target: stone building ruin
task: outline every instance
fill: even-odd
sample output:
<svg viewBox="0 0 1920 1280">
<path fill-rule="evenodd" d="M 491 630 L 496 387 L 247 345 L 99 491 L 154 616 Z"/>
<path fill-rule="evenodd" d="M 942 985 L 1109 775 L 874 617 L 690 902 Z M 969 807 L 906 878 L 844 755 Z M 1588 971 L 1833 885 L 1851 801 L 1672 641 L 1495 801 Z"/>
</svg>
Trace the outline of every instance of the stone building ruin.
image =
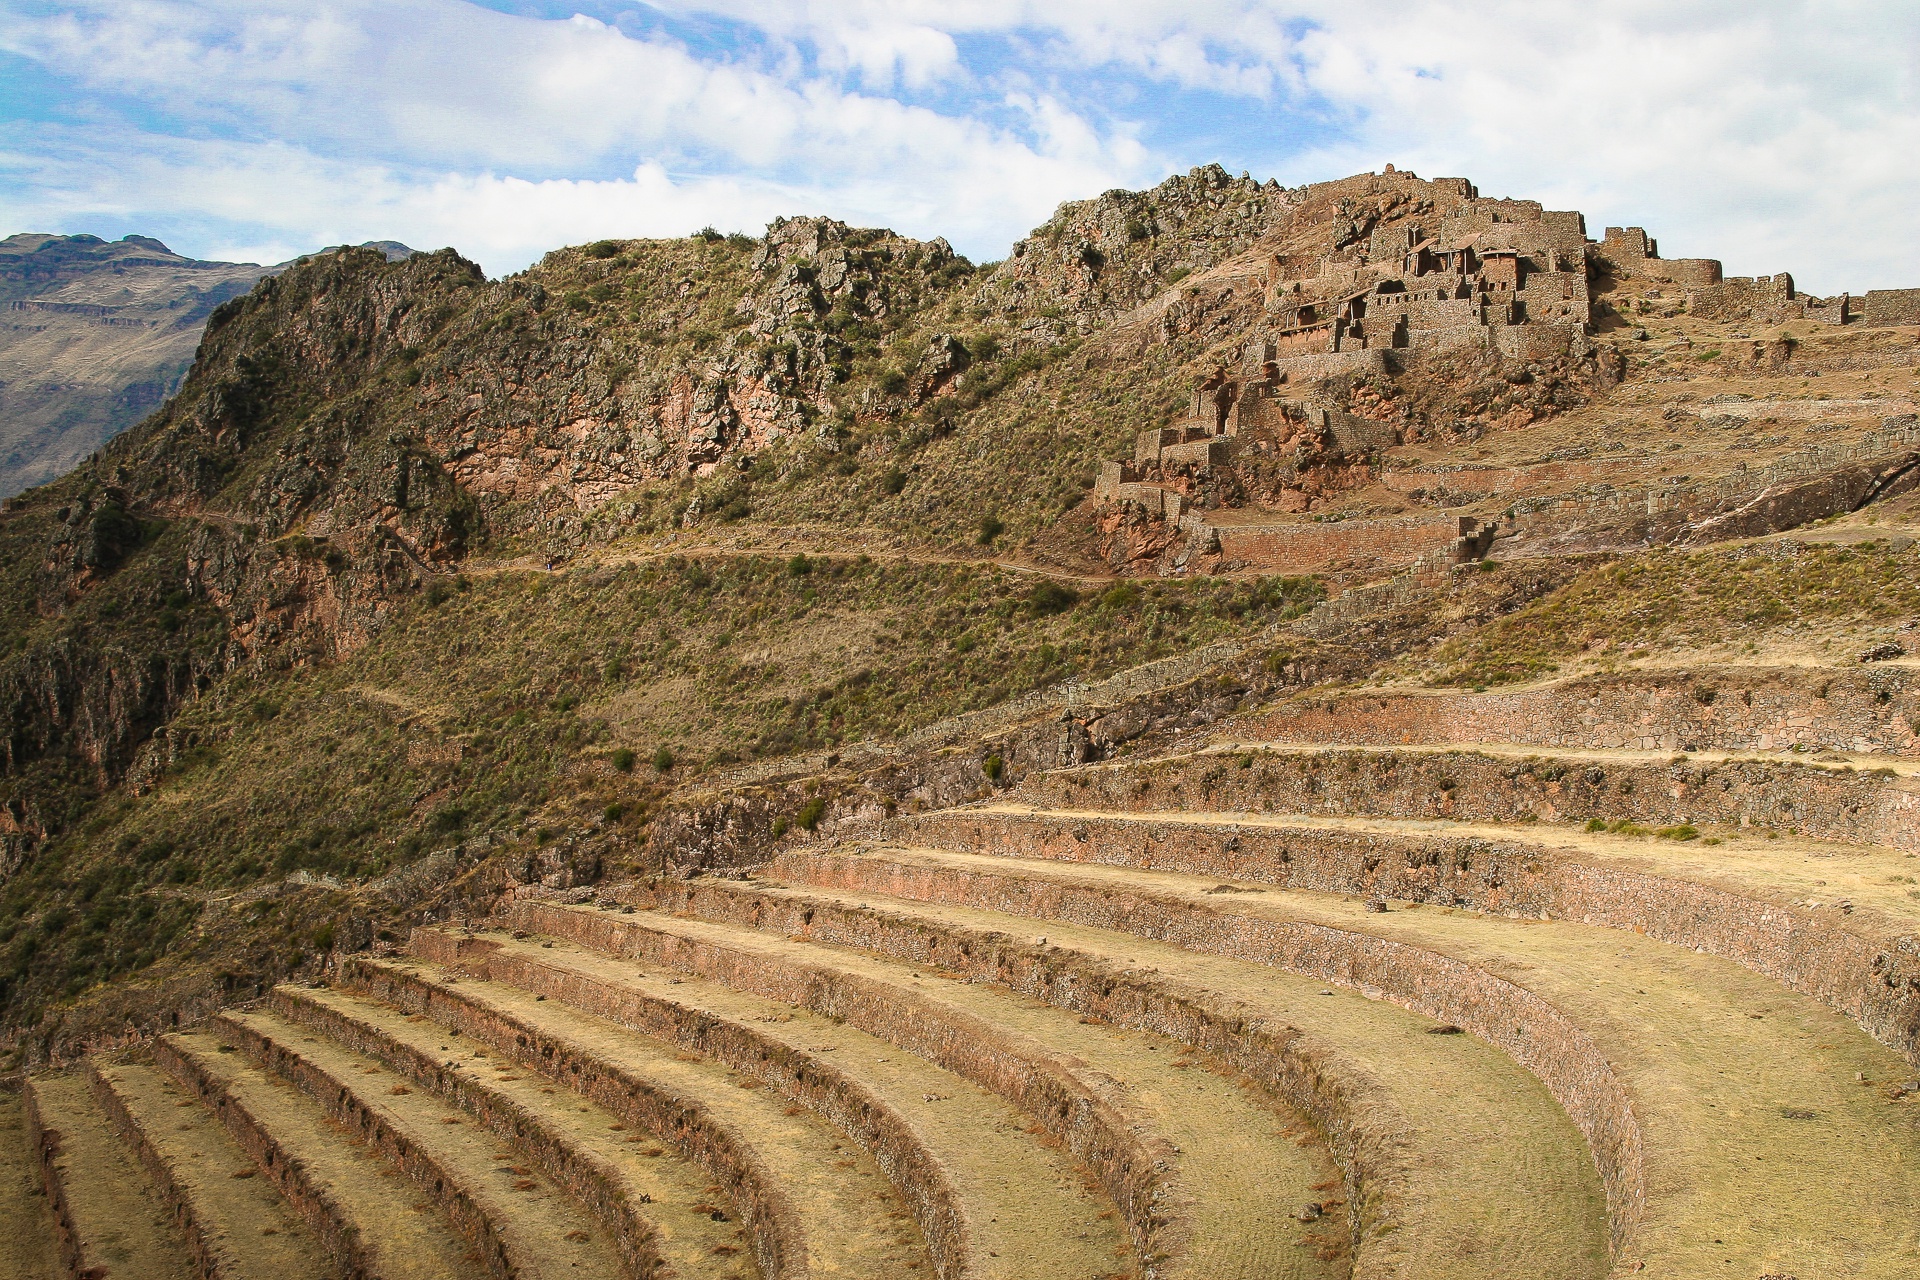
<svg viewBox="0 0 1920 1280">
<path fill-rule="evenodd" d="M 1115 567 L 1174 573 L 1259 568 L 1282 572 L 1455 563 L 1485 555 L 1494 536 L 1549 517 L 1512 506 L 1497 522 L 1437 512 L 1354 518 L 1317 514 L 1321 504 L 1266 506 L 1233 496 L 1232 475 L 1259 454 L 1287 466 L 1378 470 L 1380 452 L 1402 443 L 1399 420 L 1379 421 L 1348 411 L 1343 394 L 1328 394 L 1327 379 L 1399 373 L 1414 358 L 1439 353 L 1485 353 L 1510 364 L 1590 357 L 1607 308 L 1594 305 L 1594 283 L 1679 302 L 1694 317 L 1720 323 L 1771 325 L 1794 321 L 1867 327 L 1920 324 L 1920 289 L 1893 289 L 1822 299 L 1800 293 L 1790 274 L 1728 278 L 1717 259 L 1665 259 L 1643 227 L 1608 227 L 1599 241 L 1588 239 L 1584 215 L 1525 200 L 1483 198 L 1466 178 L 1422 179 L 1389 169 L 1292 195 L 1297 204 L 1315 208 L 1314 223 L 1268 240 L 1265 261 L 1240 276 L 1261 291 L 1261 309 L 1232 358 L 1196 387 L 1183 415 L 1169 425 L 1138 432 L 1132 458 L 1106 463 L 1095 483 L 1105 559 Z M 1649 511 L 1668 509 L 1670 497 L 1644 494 Z M 1545 512 L 1555 501 L 1537 497 L 1526 500 Z"/>
</svg>

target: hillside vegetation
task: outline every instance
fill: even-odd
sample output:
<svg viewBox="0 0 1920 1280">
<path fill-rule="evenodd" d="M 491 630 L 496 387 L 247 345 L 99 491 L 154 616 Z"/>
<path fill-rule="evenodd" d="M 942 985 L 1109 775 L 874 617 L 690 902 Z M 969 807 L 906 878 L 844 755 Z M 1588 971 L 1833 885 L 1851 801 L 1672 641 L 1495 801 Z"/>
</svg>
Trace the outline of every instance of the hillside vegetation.
<svg viewBox="0 0 1920 1280">
<path fill-rule="evenodd" d="M 763 236 L 604 241 L 557 250 L 530 270 L 493 282 L 451 249 L 392 262 L 365 248 L 315 255 L 214 309 L 180 394 L 68 475 L 20 494 L 0 514 L 0 695 L 8 717 L 0 784 L 0 1031 L 21 1063 L 258 989 L 328 955 L 485 905 L 508 882 L 583 889 L 608 874 L 720 865 L 933 795 L 943 803 L 985 794 L 1021 769 L 1081 761 L 1196 728 L 1293 684 L 1378 679 L 1483 686 L 1805 624 L 1873 630 L 1915 613 L 1911 556 L 1888 543 L 1847 548 L 1564 551 L 1482 573 L 1433 560 L 1385 595 L 1335 596 L 1387 574 L 1363 559 L 1313 573 L 1224 567 L 1218 577 L 1117 578 L 1101 546 L 1123 514 L 1090 496 L 1103 464 L 1131 455 L 1136 434 L 1183 418 L 1199 388 L 1242 360 L 1268 320 L 1262 263 L 1309 263 L 1334 227 L 1354 228 L 1373 175 L 1289 191 L 1212 168 L 1066 206 L 997 265 L 973 265 L 946 246 L 813 217 L 777 220 Z M 1675 417 L 1649 390 L 1693 375 L 1611 346 L 1548 360 L 1452 355 L 1288 389 L 1349 417 L 1394 427 L 1402 444 L 1249 462 L 1247 476 L 1314 489 L 1291 533 L 1383 514 L 1449 529 L 1461 504 L 1506 501 L 1467 486 L 1495 466 L 1669 468 Z M 1220 642 L 1232 658 L 1142 677 L 1101 708 L 1030 696 Z M 1876 423 L 1897 389 L 1878 346 L 1847 411 Z M 1031 723 L 959 728 L 927 747 L 911 735 L 962 713 L 1029 706 Z M 1447 467 L 1448 485 L 1388 488 L 1395 470 Z M 1217 475 L 1194 481 L 1194 502 L 1243 498 Z M 1717 364 L 1716 397 L 1766 374 Z M 861 748 L 893 752 L 884 770 L 842 764 Z"/>
</svg>

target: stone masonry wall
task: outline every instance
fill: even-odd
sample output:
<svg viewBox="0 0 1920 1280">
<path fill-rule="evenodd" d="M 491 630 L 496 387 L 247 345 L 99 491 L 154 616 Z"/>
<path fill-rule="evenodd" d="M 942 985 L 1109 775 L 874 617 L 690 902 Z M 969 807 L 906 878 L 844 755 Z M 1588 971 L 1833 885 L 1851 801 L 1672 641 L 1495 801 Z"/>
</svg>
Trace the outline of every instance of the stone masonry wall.
<svg viewBox="0 0 1920 1280">
<path fill-rule="evenodd" d="M 39 1167 L 40 1182 L 47 1190 L 59 1254 L 68 1274 L 77 1276 L 83 1273 L 84 1260 L 68 1203 L 64 1181 L 60 1178 L 55 1164 L 61 1136 L 58 1130 L 45 1124 L 33 1084 L 29 1079 L 24 1090 L 27 1137 Z"/>
<path fill-rule="evenodd" d="M 1457 516 L 1436 515 L 1325 523 L 1304 522 L 1281 525 L 1213 525 L 1225 562 L 1247 562 L 1276 573 L 1303 573 L 1344 561 L 1363 561 L 1382 568 L 1409 565 L 1425 554 L 1448 547 L 1459 535 L 1459 520 Z"/>
<path fill-rule="evenodd" d="M 1350 1224 L 1357 1240 L 1356 1280 L 1418 1280 L 1395 1264 L 1394 1236 L 1418 1229 L 1419 1216 L 1409 1213 L 1401 1151 L 1410 1122 L 1360 1065 L 1336 1046 L 1289 1027 L 1250 1020 L 1231 1003 L 1163 976 L 1119 971 L 1095 959 L 1055 947 L 1036 946 L 988 930 L 932 930 L 920 922 L 822 902 L 770 902 L 743 885 L 705 880 L 651 884 L 640 899 L 651 905 L 908 960 L 1006 986 L 1021 994 L 1125 1026 L 1152 1031 L 1203 1050 L 1293 1104 L 1315 1123 L 1347 1177 Z"/>
<path fill-rule="evenodd" d="M 1518 760 L 1467 751 L 1423 752 L 1355 748 L 1350 750 L 1248 752 L 1238 756 L 1212 754 L 1035 775 L 1021 785 L 1017 798 L 1045 808 L 1153 813 L 1196 811 L 1505 822 L 1630 819 L 1654 827 L 1706 822 L 1788 830 L 1808 837 L 1920 851 L 1920 790 L 1888 771 L 1868 771 L 1752 760 L 1670 762 Z"/>
<path fill-rule="evenodd" d="M 714 1058 L 769 1085 L 791 1099 L 814 1110 L 865 1146 L 905 1199 L 919 1221 L 938 1277 L 950 1280 L 969 1274 L 966 1211 L 944 1170 L 927 1153 L 904 1118 L 878 1096 L 816 1054 L 806 1054 L 747 1025 L 556 966 L 537 962 L 480 942 L 458 939 L 430 930 L 416 930 L 412 944 L 417 955 L 447 963 L 454 957 L 481 975 L 553 998 L 577 1009 Z M 619 955 L 628 933 L 618 919 L 522 899 L 509 907 L 509 920 L 518 927 L 567 939 L 604 954 Z M 582 1062 L 583 1076 L 590 1070 L 610 1079 L 619 1074 L 617 1064 Z"/>
<path fill-rule="evenodd" d="M 1723 669 L 1712 672 L 1640 672 L 1583 678 L 1542 688 L 1469 694 L 1386 693 L 1294 698 L 1258 715 L 1237 719 L 1222 729 L 1232 740 L 1383 745 L 1500 743 L 1559 748 L 1681 751 L 1818 749 L 1905 754 L 1920 752 L 1920 683 L 1910 667 L 1881 667 L 1833 672 L 1799 668 Z"/>
<path fill-rule="evenodd" d="M 1463 1027 L 1498 1047 L 1539 1078 L 1585 1136 L 1606 1186 L 1614 1248 L 1618 1251 L 1644 1209 L 1643 1143 L 1628 1095 L 1598 1045 L 1548 1001 L 1471 963 L 1407 944 L 1316 924 L 1251 917 L 1147 893 L 900 863 L 813 853 L 783 855 L 772 871 L 791 883 L 883 893 L 900 898 L 965 905 L 1044 920 L 1058 920 L 1125 932 L 1189 950 L 1267 965 L 1367 992 L 1444 1023 Z"/>
<path fill-rule="evenodd" d="M 1066 1058 L 1035 1042 L 1024 1042 L 984 1022 L 895 986 L 798 960 L 783 960 L 652 929 L 645 914 L 614 922 L 620 954 L 711 978 L 729 987 L 804 1007 L 865 1031 L 983 1086 L 1037 1119 L 1085 1166 L 1093 1171 L 1126 1220 L 1149 1277 L 1162 1274 L 1156 1256 L 1176 1262 L 1191 1229 L 1160 1174 L 1172 1152 L 1149 1148 L 1134 1137 L 1126 1117 Z M 677 882 L 666 881 L 657 888 L 670 901 L 680 900 Z M 542 918 L 550 927 L 556 917 L 544 912 Z"/>
<path fill-rule="evenodd" d="M 923 844 L 998 856 L 1092 862 L 1269 883 L 1293 889 L 1445 905 L 1514 916 L 1566 919 L 1624 930 L 1729 958 L 1845 1013 L 1910 1062 L 1920 1066 L 1920 941 L 1891 922 L 1846 915 L 1837 907 L 1807 908 L 1706 884 L 1582 861 L 1573 851 L 1467 836 L 1359 832 L 1334 829 L 961 812 L 906 819 L 902 834 Z"/>
<path fill-rule="evenodd" d="M 154 1041 L 154 1059 L 217 1116 L 241 1148 L 270 1179 L 295 1211 L 308 1225 L 333 1264 L 345 1276 L 375 1275 L 377 1263 L 325 1184 L 310 1179 L 303 1161 L 280 1145 L 272 1134 L 225 1091 L 221 1081 L 202 1071 L 193 1059 L 179 1052 L 165 1036 Z"/>
<path fill-rule="evenodd" d="M 392 1039 L 371 1025 L 345 1015 L 326 1002 L 297 987 L 277 987 L 270 1000 L 275 1011 L 292 1022 L 315 1029 L 334 1042 L 381 1062 L 475 1117 L 482 1126 L 525 1149 L 544 1174 L 583 1202 L 613 1239 L 629 1275 L 646 1277 L 662 1264 L 652 1223 L 628 1197 L 620 1173 L 575 1146 L 564 1132 L 555 1132 L 549 1122 L 483 1085 L 471 1072 L 463 1073 L 418 1050 Z M 411 1012 L 424 1011 L 411 1002 L 399 1004 Z M 352 966 L 363 974 L 365 966 Z"/>
<path fill-rule="evenodd" d="M 463 1182 L 400 1130 L 391 1125 L 365 1103 L 349 1084 L 306 1056 L 297 1046 L 266 1038 L 247 1023 L 225 1014 L 215 1018 L 210 1028 L 220 1040 L 313 1099 L 333 1122 L 392 1163 L 445 1211 L 457 1232 L 474 1246 L 487 1270 L 502 1280 L 512 1280 L 527 1267 L 517 1242 L 506 1239 Z"/>
<path fill-rule="evenodd" d="M 121 1139 L 129 1145 L 168 1208 L 185 1241 L 198 1274 L 220 1277 L 223 1264 L 230 1264 L 231 1256 L 217 1237 L 209 1239 L 207 1226 L 196 1218 L 187 1191 L 176 1178 L 174 1169 L 154 1145 L 140 1119 L 127 1107 L 124 1100 L 103 1074 L 98 1061 L 90 1061 L 86 1069 L 91 1093 Z"/>
</svg>

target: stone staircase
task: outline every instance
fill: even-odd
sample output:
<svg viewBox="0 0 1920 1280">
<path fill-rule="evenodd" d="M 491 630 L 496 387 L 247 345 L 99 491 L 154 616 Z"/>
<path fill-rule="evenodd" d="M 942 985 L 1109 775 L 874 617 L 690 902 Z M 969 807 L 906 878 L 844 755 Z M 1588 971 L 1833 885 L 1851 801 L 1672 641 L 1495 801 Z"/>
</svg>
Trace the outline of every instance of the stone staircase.
<svg viewBox="0 0 1920 1280">
<path fill-rule="evenodd" d="M 419 929 L 401 954 L 344 956 L 326 986 L 290 986 L 196 1028 L 33 1080 L 0 1119 L 12 1274 L 114 1276 L 478 1276 L 1063 1278 L 1910 1276 L 1920 1242 L 1920 886 L 1905 672 L 1676 674 L 1505 693 L 1313 695 L 1224 722 L 1202 750 L 1037 773 L 990 800 L 788 848 L 747 878 L 669 878 L 605 886 L 591 902 L 525 891 L 485 921 Z"/>
</svg>

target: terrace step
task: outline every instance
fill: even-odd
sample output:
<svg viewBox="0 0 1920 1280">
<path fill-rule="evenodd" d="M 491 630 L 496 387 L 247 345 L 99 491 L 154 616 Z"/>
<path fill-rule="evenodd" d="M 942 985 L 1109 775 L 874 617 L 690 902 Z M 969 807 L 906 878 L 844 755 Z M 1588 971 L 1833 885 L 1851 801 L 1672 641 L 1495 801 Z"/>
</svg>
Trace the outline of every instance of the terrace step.
<svg viewBox="0 0 1920 1280">
<path fill-rule="evenodd" d="M 324 1249 L 269 1179 L 258 1177 L 258 1167 L 217 1119 L 161 1071 L 135 1062 L 94 1066 L 92 1083 L 97 1097 L 174 1208 L 201 1275 L 229 1280 L 272 1277 L 276 1280 L 321 1280 L 336 1274 Z"/>
<path fill-rule="evenodd" d="M 1032 943 L 1033 923 L 998 913 L 837 893 L 832 896 L 703 880 L 658 882 L 627 891 L 633 903 L 880 954 L 1003 985 L 1039 999 L 1134 1029 L 1155 1029 L 1201 1048 L 1310 1113 L 1347 1169 L 1357 1237 L 1354 1276 L 1592 1277 L 1605 1273 L 1607 1234 L 1604 1193 L 1581 1136 L 1535 1078 L 1474 1037 L 1428 1037 L 1431 1021 L 1262 966 L 1187 953 L 1115 932 L 1047 922 L 1045 940 Z M 566 929 L 613 952 L 644 945 L 645 920 L 522 901 L 512 913 L 522 928 Z"/>
<path fill-rule="evenodd" d="M 1097 1176 L 1128 1221 L 1142 1256 L 1160 1256 L 1158 1274 L 1228 1280 L 1238 1277 L 1321 1276 L 1344 1272 L 1345 1224 L 1302 1225 L 1296 1216 L 1305 1203 L 1345 1202 L 1327 1191 L 1341 1179 L 1307 1121 L 1290 1107 L 1216 1074 L 1165 1037 L 1101 1025 L 1041 1002 L 888 961 L 720 924 L 648 914 L 621 918 L 622 953 L 833 1016 L 990 1089 L 1036 1118 Z"/>
<path fill-rule="evenodd" d="M 710 1066 L 679 1061 L 671 1048 L 525 993 L 482 981 L 438 979 L 426 966 L 365 961 L 353 965 L 345 979 L 356 993 L 286 989 L 278 997 L 289 1017 L 321 1027 L 490 1120 L 497 1131 L 514 1132 L 548 1171 L 636 1237 L 651 1237 L 676 1275 L 736 1275 L 750 1250 L 766 1275 L 879 1274 L 891 1268 L 917 1269 L 927 1261 L 910 1229 L 904 1246 L 888 1213 L 905 1209 L 840 1176 L 808 1185 L 835 1193 L 794 1202 L 783 1179 L 790 1162 L 809 1159 L 825 1170 L 846 1158 L 825 1124 L 795 1116 Z M 664 1152 L 655 1138 L 710 1157 L 708 1169 Z M 712 1185 L 747 1182 L 744 1196 Z M 651 1108 L 637 1104 L 643 1089 L 657 1100 Z M 724 1126 L 711 1119 L 717 1108 L 730 1118 Z M 445 1042 L 459 1057 L 436 1051 Z"/>
<path fill-rule="evenodd" d="M 1065 1155 L 1030 1137 L 1040 1131 L 1033 1119 L 971 1082 L 842 1022 L 701 978 L 643 971 L 631 961 L 574 943 L 577 937 L 594 938 L 593 925 L 626 918 L 563 909 L 545 942 L 492 933 L 466 939 L 430 929 L 415 933 L 414 954 L 613 1022 L 719 1062 L 794 1102 L 812 1108 L 868 1149 L 918 1217 L 940 1276 L 1013 1280 L 1133 1275 L 1132 1251 L 1111 1207 Z"/>
<path fill-rule="evenodd" d="M 55 1219 L 60 1251 L 68 1273 L 110 1280 L 187 1280 L 195 1274 L 189 1247 L 159 1189 L 154 1187 L 96 1099 L 84 1073 L 64 1073 L 29 1078 L 25 1088 L 30 1137 L 39 1154 Z"/>
<path fill-rule="evenodd" d="M 64 1271 L 55 1246 L 56 1232 L 38 1158 L 29 1136 L 24 1093 L 18 1088 L 0 1091 L 0 1280 L 52 1280 Z"/>
<path fill-rule="evenodd" d="M 1027 777 L 1013 798 L 1036 807 L 1125 812 L 1189 810 L 1504 823 L 1632 820 L 1648 828 L 1713 824 L 1920 853 L 1920 781 L 1883 765 L 1861 771 L 1841 762 L 1829 764 L 1727 754 L 1657 760 L 1596 752 L 1482 753 L 1469 750 L 1348 744 L 1214 749 L 1144 760 L 1087 765 Z"/>
<path fill-rule="evenodd" d="M 1706 1276 L 1730 1262 L 1754 1273 L 1818 1274 L 1846 1264 L 1856 1276 L 1907 1275 L 1920 1245 L 1920 1097 L 1890 1107 L 1887 1086 L 1909 1080 L 1912 1069 L 1834 1012 L 1726 960 L 1568 922 L 1515 921 L 1444 908 L 1371 912 L 1359 901 L 1166 872 L 1013 860 L 929 849 L 786 855 L 771 870 L 789 881 L 893 910 L 899 899 L 986 907 L 1059 925 L 1062 920 L 1141 933 L 1188 950 L 1254 960 L 1358 987 L 1481 1034 L 1545 1079 L 1609 1163 L 1637 1154 L 1644 1187 L 1615 1268 L 1644 1262 L 1646 1276 Z M 1624 1118 L 1639 1129 L 1632 1153 L 1606 1148 Z M 1828 1224 L 1816 1241 L 1805 1238 L 1799 1225 L 1811 1218 Z M 1631 1104 L 1630 1116 L 1608 1116 L 1609 1094 Z"/>
<path fill-rule="evenodd" d="M 1532 918 L 1569 919 L 1623 930 L 1726 957 L 1848 1014 L 1870 1034 L 1920 1068 L 1920 948 L 1911 941 L 1920 924 L 1920 900 L 1908 895 L 1916 873 L 1914 859 L 1896 851 L 1783 840 L 1671 841 L 1535 825 L 1513 826 L 1315 815 L 1174 811 L 1123 813 L 999 804 L 935 813 L 898 824 L 905 843 L 1025 858 L 1104 864 L 1251 880 L 1289 888 L 1440 905 Z"/>
<path fill-rule="evenodd" d="M 577 1200 L 557 1186 L 546 1185 L 526 1169 L 527 1157 L 520 1145 L 489 1134 L 466 1113 L 424 1092 L 414 1092 L 401 1075 L 363 1054 L 273 1011 L 222 1013 L 213 1024 L 217 1035 L 319 1101 L 336 1122 L 365 1136 L 423 1186 L 432 1186 L 459 1231 L 479 1249 L 484 1264 L 503 1280 L 544 1280 L 549 1277 L 611 1278 L 628 1274 L 613 1240 Z"/>
<path fill-rule="evenodd" d="M 1373 689 L 1301 694 L 1224 723 L 1220 737 L 1233 741 L 1379 745 L 1483 743 L 1564 751 L 1582 749 L 1751 751 L 1822 750 L 1851 753 L 1876 763 L 1885 753 L 1906 756 L 1909 769 L 1920 754 L 1920 682 L 1911 668 L 1893 665 L 1859 669 L 1763 666 L 1639 670 L 1505 687 L 1477 693 L 1451 689 Z"/>
<path fill-rule="evenodd" d="M 155 1046 L 156 1058 L 221 1118 L 238 1143 L 280 1188 L 325 1247 L 339 1272 L 382 1280 L 475 1280 L 488 1274 L 476 1249 L 456 1232 L 427 1192 L 416 1187 L 365 1138 L 336 1124 L 319 1104 L 283 1078 L 269 1073 L 233 1048 L 199 1032 L 165 1035 Z"/>
</svg>

